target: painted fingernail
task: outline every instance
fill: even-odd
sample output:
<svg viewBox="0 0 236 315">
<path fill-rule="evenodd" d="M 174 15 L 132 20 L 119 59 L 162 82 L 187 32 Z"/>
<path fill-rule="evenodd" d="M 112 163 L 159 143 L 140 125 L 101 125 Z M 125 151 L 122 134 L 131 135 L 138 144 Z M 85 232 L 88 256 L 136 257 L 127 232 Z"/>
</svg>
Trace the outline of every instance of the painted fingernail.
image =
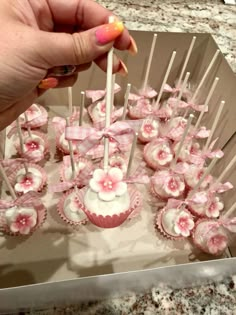
<svg viewBox="0 0 236 315">
<path fill-rule="evenodd" d="M 43 80 L 39 83 L 38 88 L 42 89 L 46 89 L 45 90 L 47 89 L 54 88 L 58 85 L 59 82 L 58 79 L 54 78 L 50 78 L 52 77 L 48 78 L 47 78 Z"/>
<path fill-rule="evenodd" d="M 123 62 L 123 61 L 120 60 L 120 65 L 118 70 L 117 73 L 120 74 L 120 75 L 125 77 L 126 75 L 127 77 L 128 71 L 128 70 L 126 66 Z"/>
<path fill-rule="evenodd" d="M 96 38 L 99 44 L 103 45 L 115 40 L 123 31 L 124 30 L 124 26 L 122 22 L 118 21 L 116 21 L 116 22 L 103 25 L 98 28 L 96 32 Z"/>
<path fill-rule="evenodd" d="M 76 70 L 76 66 L 72 65 L 63 65 L 65 66 L 61 66 L 55 67 L 51 69 L 50 68 L 49 75 L 52 76 L 59 77 L 64 76 L 68 76 L 74 74 Z"/>
<path fill-rule="evenodd" d="M 129 53 L 132 55 L 136 55 L 138 53 L 138 49 L 135 41 L 131 35 L 130 37 L 130 45 L 128 49 Z"/>
</svg>

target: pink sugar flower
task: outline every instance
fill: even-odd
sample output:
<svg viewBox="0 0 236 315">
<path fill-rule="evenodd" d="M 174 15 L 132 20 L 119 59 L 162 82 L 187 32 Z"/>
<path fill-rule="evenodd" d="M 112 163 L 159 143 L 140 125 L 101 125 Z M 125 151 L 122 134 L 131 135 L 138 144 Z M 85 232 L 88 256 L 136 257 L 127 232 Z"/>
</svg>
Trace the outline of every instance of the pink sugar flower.
<svg viewBox="0 0 236 315">
<path fill-rule="evenodd" d="M 24 174 L 17 176 L 17 182 L 15 185 L 15 189 L 17 192 L 26 193 L 29 191 L 37 191 L 40 186 L 42 182 L 42 178 L 40 176 L 34 175 L 31 173 L 27 173 L 29 174 Z"/>
<path fill-rule="evenodd" d="M 152 120 L 146 119 L 148 120 L 144 120 L 140 129 L 140 131 L 141 133 L 144 138 L 156 137 L 158 134 L 158 122 L 156 120 Z"/>
<path fill-rule="evenodd" d="M 34 135 L 32 138 L 30 137 L 25 138 L 24 141 L 24 145 L 25 151 L 32 151 L 30 152 L 38 151 L 43 152 L 44 150 L 44 143 L 42 139 L 38 137 L 34 137 Z"/>
<path fill-rule="evenodd" d="M 11 222 L 10 228 L 13 233 L 18 233 L 18 232 L 23 235 L 25 235 L 29 234 L 32 228 L 36 225 L 37 221 L 37 217 L 35 214 L 35 210 L 28 208 L 25 208 L 21 209 L 17 212 L 16 213 L 12 223 Z"/>
<path fill-rule="evenodd" d="M 173 157 L 173 155 L 171 151 L 170 147 L 164 144 L 158 144 L 160 145 L 156 145 L 154 151 L 153 149 L 152 157 L 156 160 L 157 160 L 159 165 L 163 166 L 167 164 L 172 161 Z"/>
<path fill-rule="evenodd" d="M 167 194 L 174 197 L 179 197 L 184 190 L 185 189 L 185 185 L 183 180 L 178 176 L 169 176 L 164 182 L 164 188 Z"/>
<path fill-rule="evenodd" d="M 227 237 L 225 235 L 221 234 L 217 234 L 208 239 L 207 244 L 208 249 L 211 254 L 216 254 L 221 252 L 224 251 L 227 246 L 228 242 Z"/>
<path fill-rule="evenodd" d="M 187 213 L 183 211 L 183 212 L 180 213 L 176 220 L 174 228 L 175 232 L 179 235 L 181 235 L 185 237 L 187 237 L 190 235 L 190 231 L 194 228 L 194 222 L 191 216 Z"/>
<path fill-rule="evenodd" d="M 100 101 L 100 103 L 99 101 L 95 107 L 97 107 L 98 110 L 100 114 L 101 115 L 105 116 L 106 108 L 106 102 L 104 101 Z"/>
<path fill-rule="evenodd" d="M 127 184 L 124 182 L 122 182 L 123 176 L 123 174 L 121 170 L 117 168 L 110 168 L 107 173 L 102 169 L 96 169 L 94 172 L 93 177 L 90 181 L 90 187 L 93 191 L 98 193 L 100 199 L 104 200 L 105 201 L 109 201 L 114 200 L 116 196 L 120 196 L 124 194 L 127 190 Z"/>
<path fill-rule="evenodd" d="M 219 197 L 214 197 L 210 202 L 208 207 L 206 209 L 206 215 L 211 218 L 211 217 L 215 218 L 219 217 L 220 213 L 220 211 L 222 211 L 224 207 L 224 204 L 221 202 L 220 201 Z"/>
</svg>

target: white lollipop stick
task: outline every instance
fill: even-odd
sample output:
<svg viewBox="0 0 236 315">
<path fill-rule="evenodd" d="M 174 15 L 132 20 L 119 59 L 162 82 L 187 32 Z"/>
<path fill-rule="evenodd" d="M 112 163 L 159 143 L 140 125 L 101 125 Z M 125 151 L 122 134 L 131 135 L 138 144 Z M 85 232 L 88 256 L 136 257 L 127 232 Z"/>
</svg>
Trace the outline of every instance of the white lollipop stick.
<svg viewBox="0 0 236 315">
<path fill-rule="evenodd" d="M 209 102 L 213 94 L 217 84 L 219 80 L 219 79 L 220 78 L 216 77 L 209 92 L 205 101 L 203 109 L 200 114 L 196 123 L 194 130 L 198 130 L 197 129 L 199 126 L 205 112 L 205 111 L 209 104 Z"/>
<path fill-rule="evenodd" d="M 72 145 L 72 141 L 70 140 L 68 140 L 68 141 L 70 156 L 71 165 L 72 175 L 73 180 L 75 177 L 75 166 L 74 157 Z M 69 118 L 66 118 L 66 126 L 69 127 Z"/>
<path fill-rule="evenodd" d="M 32 138 L 32 135 L 30 127 L 28 127 L 27 130 L 30 138 Z M 27 114 L 26 113 L 25 111 L 24 114 L 24 115 L 26 123 L 29 121 L 28 118 Z"/>
<path fill-rule="evenodd" d="M 128 164 L 126 176 L 128 178 L 130 175 L 132 165 L 134 156 L 135 150 L 137 143 L 138 133 L 136 132 L 134 136 L 134 139 L 133 140 L 130 154 Z"/>
<path fill-rule="evenodd" d="M 84 111 L 85 99 L 85 93 L 83 90 L 81 93 L 80 109 L 79 125 L 80 126 L 82 126 L 83 118 Z"/>
<path fill-rule="evenodd" d="M 196 36 L 193 36 L 190 46 L 185 59 L 181 72 L 180 76 L 179 77 L 178 82 L 176 86 L 178 89 L 181 85 L 181 84 L 183 77 L 185 71 L 192 52 L 192 50 L 196 40 Z"/>
<path fill-rule="evenodd" d="M 19 118 L 16 119 L 17 132 L 19 137 L 21 151 L 23 154 L 24 150 L 24 144 L 22 132 L 20 125 Z"/>
<path fill-rule="evenodd" d="M 17 198 L 17 197 L 14 190 L 9 181 L 4 169 L 1 164 L 0 162 L 0 173 L 2 177 L 5 182 L 10 193 L 13 200 L 16 200 Z"/>
<path fill-rule="evenodd" d="M 176 165 L 178 158 L 183 146 L 185 140 L 190 128 L 192 120 L 193 120 L 194 116 L 195 115 L 190 114 L 189 118 L 188 119 L 186 127 L 182 136 L 181 141 L 179 145 L 178 149 L 175 155 L 175 157 L 171 164 L 172 167 Z"/>
<path fill-rule="evenodd" d="M 190 72 L 187 72 L 184 79 L 183 84 L 182 83 L 181 88 L 177 98 L 177 101 L 173 109 L 171 117 L 169 123 L 169 129 L 170 131 L 173 121 L 173 120 L 175 116 L 180 102 L 184 91 L 186 87 L 190 74 Z"/>
<path fill-rule="evenodd" d="M 219 177 L 216 180 L 213 184 L 216 185 L 222 181 L 225 176 L 234 165 L 236 162 L 236 155 L 235 155 L 228 165 L 226 167 Z"/>
<path fill-rule="evenodd" d="M 114 91 L 116 76 L 116 74 L 112 74 L 112 100 L 111 105 L 112 103 L 111 108 L 112 108 L 114 104 L 114 95 L 115 97 Z"/>
<path fill-rule="evenodd" d="M 199 91 L 204 83 L 206 78 L 213 66 L 219 54 L 220 50 L 217 50 L 211 61 L 202 78 L 193 95 L 190 101 L 190 103 L 194 102 L 198 93 L 199 93 Z"/>
<path fill-rule="evenodd" d="M 152 61 L 153 57 L 156 44 L 157 36 L 157 34 L 154 34 L 153 37 L 153 39 L 150 52 L 146 70 L 145 77 L 143 85 L 143 88 L 141 88 L 145 91 L 147 87 L 150 71 Z"/>
<path fill-rule="evenodd" d="M 127 110 L 128 106 L 128 100 L 131 88 L 131 84 L 129 83 L 128 82 L 126 91 L 125 96 L 124 105 L 122 117 L 121 119 L 122 121 L 125 120 Z"/>
<path fill-rule="evenodd" d="M 227 210 L 223 216 L 223 218 L 227 218 L 231 216 L 231 215 L 236 209 L 236 202 L 235 202 L 228 211 Z"/>
<path fill-rule="evenodd" d="M 214 166 L 219 159 L 220 157 L 218 154 L 211 162 L 209 165 L 206 169 L 204 173 L 199 181 L 190 194 L 190 196 L 191 198 L 196 191 L 197 193 L 197 191 L 205 179 L 211 171 Z"/>
<path fill-rule="evenodd" d="M 111 112 L 113 96 L 112 85 L 113 87 L 113 77 L 112 73 L 113 67 L 113 54 L 114 48 L 112 47 L 108 53 L 107 58 L 107 69 L 106 88 L 106 92 L 107 90 L 106 97 L 106 107 L 105 124 L 105 128 L 107 128 L 110 126 L 111 118 Z M 104 169 L 107 173 L 109 162 L 108 164 L 109 156 L 109 139 L 105 137 L 104 142 Z M 109 19 L 109 23 L 113 23 L 114 21 L 114 16 L 110 16 Z"/>
<path fill-rule="evenodd" d="M 164 87 L 168 79 L 173 63 L 176 55 L 176 51 L 173 51 L 168 67 L 164 78 L 163 81 L 161 88 L 159 92 L 157 100 L 155 104 L 156 107 L 159 108 L 159 103 L 161 99 L 164 89 Z"/>
<path fill-rule="evenodd" d="M 221 101 L 221 102 L 216 115 L 211 129 L 210 134 L 204 147 L 203 152 L 205 152 L 208 148 L 212 139 L 214 133 L 220 118 L 221 114 L 223 110 L 224 104 L 225 106 L 225 101 Z"/>
<path fill-rule="evenodd" d="M 69 115 L 72 115 L 73 104 L 71 103 L 73 103 L 72 94 L 72 87 L 68 87 L 68 103 L 69 111 Z"/>
</svg>

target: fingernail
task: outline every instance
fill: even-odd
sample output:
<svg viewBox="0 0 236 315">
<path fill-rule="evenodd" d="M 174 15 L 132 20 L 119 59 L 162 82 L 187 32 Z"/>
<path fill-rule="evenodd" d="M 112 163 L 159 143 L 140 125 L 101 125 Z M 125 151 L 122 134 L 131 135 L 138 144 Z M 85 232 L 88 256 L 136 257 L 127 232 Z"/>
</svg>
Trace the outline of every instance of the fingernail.
<svg viewBox="0 0 236 315">
<path fill-rule="evenodd" d="M 116 22 L 103 25 L 98 28 L 96 32 L 96 37 L 99 44 L 106 44 L 114 40 L 123 32 L 124 28 L 123 22 L 117 21 Z"/>
<path fill-rule="evenodd" d="M 54 88 L 58 85 L 59 82 L 58 79 L 54 78 L 47 78 L 43 80 L 39 83 L 38 88 L 42 89 L 46 89 L 45 90 L 47 89 Z"/>
<path fill-rule="evenodd" d="M 128 70 L 126 66 L 123 62 L 123 61 L 120 60 L 120 65 L 118 70 L 117 73 L 120 74 L 120 75 L 125 77 L 126 75 L 127 77 L 128 71 Z"/>
<path fill-rule="evenodd" d="M 55 67 L 49 70 L 49 75 L 52 76 L 60 77 L 61 76 L 68 76 L 74 74 L 76 70 L 76 66 L 72 65 L 63 65 L 65 66 L 61 66 Z"/>
<path fill-rule="evenodd" d="M 138 53 L 138 49 L 135 41 L 131 35 L 130 37 L 130 45 L 128 49 L 129 53 L 134 56 L 135 55 Z"/>
</svg>

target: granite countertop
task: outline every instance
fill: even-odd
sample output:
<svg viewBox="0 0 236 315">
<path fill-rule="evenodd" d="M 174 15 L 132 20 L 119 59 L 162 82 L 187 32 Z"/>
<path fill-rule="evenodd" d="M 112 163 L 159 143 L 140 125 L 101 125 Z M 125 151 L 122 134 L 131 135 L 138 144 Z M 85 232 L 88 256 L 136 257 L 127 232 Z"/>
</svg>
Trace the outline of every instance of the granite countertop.
<svg viewBox="0 0 236 315">
<path fill-rule="evenodd" d="M 124 297 L 102 301 L 96 301 L 63 307 L 55 307 L 46 311 L 45 310 L 22 313 L 17 315 L 93 315 L 236 315 L 236 275 L 231 278 L 225 279 L 225 281 L 217 284 L 213 284 L 203 285 L 198 287 L 179 290 L 173 290 L 169 288 L 153 288 L 145 293 L 143 294 L 136 294 L 131 292 Z"/>
<path fill-rule="evenodd" d="M 170 0 L 166 1 L 162 0 L 105 0 L 101 1 L 96 1 L 114 12 L 125 22 L 128 29 L 135 30 L 157 31 L 166 32 L 190 32 L 211 33 L 228 62 L 231 66 L 234 72 L 236 72 L 236 6 L 232 5 L 226 5 L 220 0 L 203 1 L 181 0 Z"/>
</svg>

